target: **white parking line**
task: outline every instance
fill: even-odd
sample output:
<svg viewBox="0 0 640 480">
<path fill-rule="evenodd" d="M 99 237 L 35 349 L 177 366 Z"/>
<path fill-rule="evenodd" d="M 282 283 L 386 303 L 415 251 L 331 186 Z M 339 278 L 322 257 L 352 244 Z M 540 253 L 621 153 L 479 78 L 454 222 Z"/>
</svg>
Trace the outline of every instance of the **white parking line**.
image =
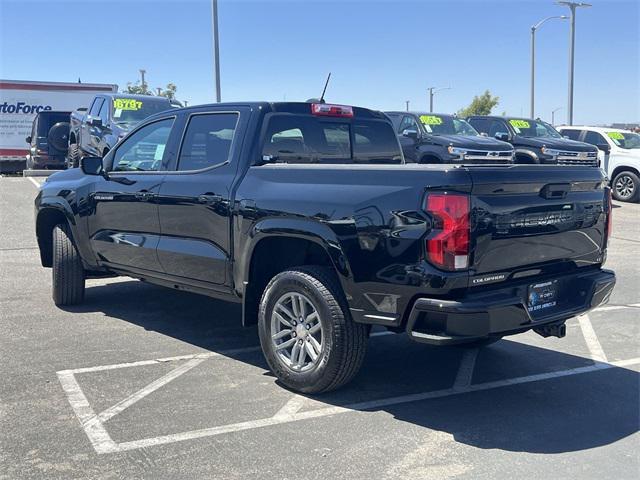
<svg viewBox="0 0 640 480">
<path fill-rule="evenodd" d="M 290 399 L 272 418 L 281 419 L 288 418 L 297 413 L 304 405 L 306 398 L 300 395 L 296 395 Z"/>
<path fill-rule="evenodd" d="M 597 362 L 606 362 L 607 358 L 594 330 L 588 315 L 586 314 L 578 317 L 579 324 L 581 328 L 584 337 L 592 359 Z"/>
<path fill-rule="evenodd" d="M 31 183 L 32 183 L 37 187 L 35 188 L 40 188 L 41 186 L 42 185 L 38 182 L 32 177 L 27 177 Z"/>
</svg>

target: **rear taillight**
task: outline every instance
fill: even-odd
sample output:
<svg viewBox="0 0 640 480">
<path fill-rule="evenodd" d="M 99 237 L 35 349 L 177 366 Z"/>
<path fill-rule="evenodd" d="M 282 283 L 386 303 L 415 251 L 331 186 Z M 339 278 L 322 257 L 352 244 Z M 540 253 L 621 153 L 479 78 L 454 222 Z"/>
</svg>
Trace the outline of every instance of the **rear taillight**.
<svg viewBox="0 0 640 480">
<path fill-rule="evenodd" d="M 354 116 L 353 108 L 349 106 L 337 105 L 326 104 L 320 103 L 312 103 L 311 106 L 311 113 L 314 115 L 350 118 Z"/>
<path fill-rule="evenodd" d="M 470 210 L 469 195 L 439 193 L 427 195 L 425 210 L 433 217 L 433 229 L 426 243 L 426 247 L 428 259 L 434 266 L 446 270 L 461 270 L 469 268 L 469 245 L 470 229 L 469 216 Z"/>
<path fill-rule="evenodd" d="M 612 233 L 612 192 L 610 187 L 606 187 L 607 197 L 607 205 L 606 210 L 607 216 L 606 235 L 607 244 Z"/>
</svg>

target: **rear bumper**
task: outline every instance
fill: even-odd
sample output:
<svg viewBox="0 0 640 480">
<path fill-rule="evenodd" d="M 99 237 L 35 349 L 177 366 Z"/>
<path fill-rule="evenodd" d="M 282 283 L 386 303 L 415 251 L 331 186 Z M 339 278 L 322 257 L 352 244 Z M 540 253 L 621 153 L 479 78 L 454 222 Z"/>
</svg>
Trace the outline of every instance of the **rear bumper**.
<svg viewBox="0 0 640 480">
<path fill-rule="evenodd" d="M 420 298 L 416 300 L 410 313 L 406 328 L 409 335 L 415 341 L 436 345 L 463 343 L 486 337 L 511 335 L 550 324 L 561 324 L 570 318 L 583 313 L 607 302 L 615 284 L 615 273 L 608 270 L 593 270 L 587 272 L 527 281 L 501 289 L 484 291 L 470 294 L 459 300 L 442 300 L 430 298 Z M 532 282 L 536 283 L 548 280 L 558 280 L 558 305 L 538 312 L 530 312 L 527 308 L 528 285 Z"/>
<path fill-rule="evenodd" d="M 33 157 L 33 164 L 34 168 L 45 168 L 49 167 L 54 168 L 63 168 L 65 165 L 65 155 L 37 155 Z"/>
</svg>

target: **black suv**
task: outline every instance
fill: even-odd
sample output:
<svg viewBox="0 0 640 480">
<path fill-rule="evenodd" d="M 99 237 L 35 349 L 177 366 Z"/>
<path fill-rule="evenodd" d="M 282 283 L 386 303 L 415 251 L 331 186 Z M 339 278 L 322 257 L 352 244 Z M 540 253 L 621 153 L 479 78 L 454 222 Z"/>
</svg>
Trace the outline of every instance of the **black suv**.
<svg viewBox="0 0 640 480">
<path fill-rule="evenodd" d="M 43 168 L 63 168 L 65 164 L 65 156 L 67 152 L 70 125 L 69 122 L 71 112 L 47 110 L 39 112 L 34 119 L 31 133 L 25 140 L 30 146 L 26 161 L 26 169 Z"/>
<path fill-rule="evenodd" d="M 549 124 L 539 119 L 529 119 L 495 116 L 471 116 L 467 120 L 476 130 L 491 137 L 511 143 L 515 150 L 515 163 L 534 164 L 552 164 L 563 165 L 598 166 L 597 150 L 594 146 L 565 138 Z"/>
<path fill-rule="evenodd" d="M 492 138 L 483 137 L 468 123 L 464 120 L 452 115 L 427 113 L 399 112 L 385 112 L 392 122 L 400 140 L 405 158 L 407 162 L 424 163 L 511 163 L 513 159 L 513 147 L 508 143 Z"/>
</svg>

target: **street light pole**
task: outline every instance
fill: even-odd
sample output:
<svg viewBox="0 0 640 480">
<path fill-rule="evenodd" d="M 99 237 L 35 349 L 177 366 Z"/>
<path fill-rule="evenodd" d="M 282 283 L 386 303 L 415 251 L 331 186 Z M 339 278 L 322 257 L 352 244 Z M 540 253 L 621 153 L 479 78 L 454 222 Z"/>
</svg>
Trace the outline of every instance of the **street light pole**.
<svg viewBox="0 0 640 480">
<path fill-rule="evenodd" d="M 555 127 L 555 112 L 562 109 L 564 107 L 559 107 L 553 110 L 552 109 L 551 121 L 551 125 Z"/>
<path fill-rule="evenodd" d="M 213 36 L 214 58 L 214 70 L 216 89 L 216 102 L 221 103 L 220 71 L 219 56 L 219 44 L 218 21 L 218 15 L 217 0 L 212 0 L 212 24 Z"/>
<path fill-rule="evenodd" d="M 407 100 L 405 101 L 406 105 L 406 110 L 408 113 L 409 109 L 409 100 Z"/>
<path fill-rule="evenodd" d="M 435 93 L 442 90 L 447 90 L 452 88 L 450 87 L 444 87 L 440 88 L 434 87 L 430 87 L 428 88 L 429 94 L 429 112 L 433 114 L 433 98 Z"/>
<path fill-rule="evenodd" d="M 540 28 L 543 24 L 549 20 L 554 19 L 567 19 L 568 17 L 564 15 L 560 16 L 551 16 L 544 19 L 539 22 L 531 27 L 531 44 L 530 48 L 531 52 L 531 60 L 530 73 L 531 77 L 530 82 L 530 118 L 535 118 L 535 49 L 535 34 L 538 28 Z"/>
<path fill-rule="evenodd" d="M 577 7 L 590 7 L 593 5 L 586 3 L 561 0 L 556 3 L 560 5 L 568 6 L 571 12 L 570 21 L 571 21 L 570 28 L 569 62 L 568 98 L 567 117 L 567 125 L 573 125 L 573 104 L 574 82 L 574 60 L 575 38 L 575 16 Z"/>
</svg>

